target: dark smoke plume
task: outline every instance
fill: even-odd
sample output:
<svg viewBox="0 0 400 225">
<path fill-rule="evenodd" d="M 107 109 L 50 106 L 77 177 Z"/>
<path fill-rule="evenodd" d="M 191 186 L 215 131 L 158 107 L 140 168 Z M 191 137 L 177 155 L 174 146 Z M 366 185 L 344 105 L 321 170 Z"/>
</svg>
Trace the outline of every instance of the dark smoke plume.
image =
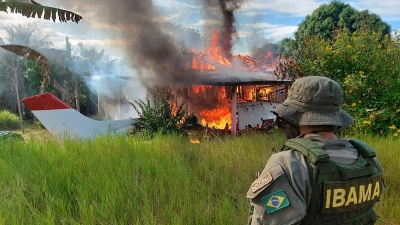
<svg viewBox="0 0 400 225">
<path fill-rule="evenodd" d="M 174 84 L 175 81 L 184 82 L 188 77 L 184 75 L 184 69 L 186 57 L 183 54 L 183 49 L 179 48 L 173 38 L 163 31 L 165 24 L 156 20 L 160 15 L 151 0 L 120 0 L 116 1 L 101 1 L 96 4 L 103 8 L 102 13 L 107 12 L 111 12 L 107 15 L 96 15 L 97 17 L 102 18 L 106 23 L 110 23 L 111 25 L 120 29 L 122 38 L 126 40 L 125 44 L 125 55 L 124 59 L 137 71 L 137 75 L 139 75 L 144 86 L 148 88 L 168 84 Z"/>
<path fill-rule="evenodd" d="M 98 0 L 86 0 L 86 4 L 92 4 L 100 8 L 99 14 L 93 16 L 98 23 L 104 22 L 105 24 L 109 24 L 120 31 L 120 35 L 122 39 L 127 40 L 124 44 L 125 50 L 125 54 L 124 58 L 137 73 L 140 78 L 143 85 L 149 89 L 166 84 L 171 85 L 178 83 L 184 83 L 190 79 L 190 74 L 187 74 L 187 67 L 190 57 L 186 54 L 188 50 L 181 47 L 165 30 L 166 24 L 157 20 L 160 16 L 159 9 L 155 6 L 151 0 L 118 0 L 114 1 Z M 231 56 L 232 44 L 232 39 L 236 34 L 234 12 L 238 9 L 245 0 L 198 0 L 203 6 L 205 19 L 216 19 L 222 22 L 220 29 L 220 45 L 224 50 L 226 59 Z"/>
<path fill-rule="evenodd" d="M 236 29 L 234 25 L 235 21 L 234 12 L 240 8 L 244 0 L 204 0 L 205 7 L 204 7 L 206 19 L 218 19 L 218 15 L 213 15 L 208 12 L 213 8 L 218 7 L 220 12 L 222 16 L 223 23 L 219 34 L 219 44 L 222 48 L 224 53 L 224 57 L 230 59 L 233 42 L 233 38 L 236 34 Z"/>
</svg>

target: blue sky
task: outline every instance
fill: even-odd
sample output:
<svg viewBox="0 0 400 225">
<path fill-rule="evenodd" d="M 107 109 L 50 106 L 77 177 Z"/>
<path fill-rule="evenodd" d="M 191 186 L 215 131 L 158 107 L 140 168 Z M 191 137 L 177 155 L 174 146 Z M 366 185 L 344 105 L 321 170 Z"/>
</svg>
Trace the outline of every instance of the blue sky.
<svg viewBox="0 0 400 225">
<path fill-rule="evenodd" d="M 117 58 L 122 58 L 124 54 L 124 36 L 120 34 L 123 29 L 129 29 L 129 21 L 122 27 L 116 27 L 104 18 L 99 18 L 99 15 L 117 13 L 113 11 L 112 7 L 104 7 L 101 1 L 89 0 L 42 0 L 37 2 L 42 4 L 66 9 L 77 13 L 84 17 L 80 24 L 70 23 L 62 23 L 36 19 L 28 19 L 19 15 L 0 13 L 0 28 L 10 24 L 14 24 L 26 22 L 34 22 L 40 31 L 42 35 L 47 35 L 48 40 L 53 42 L 55 48 L 65 48 L 65 36 L 68 36 L 73 44 L 82 43 L 86 46 L 94 46 L 100 50 L 104 49 L 108 55 Z M 313 0 L 277 0 L 273 1 L 267 0 L 244 0 L 240 9 L 235 12 L 237 36 L 235 40 L 234 53 L 243 53 L 249 51 L 249 43 L 255 40 L 253 35 L 257 32 L 260 45 L 266 40 L 276 42 L 286 37 L 292 37 L 299 23 L 309 14 L 323 3 L 329 3 L 329 1 Z M 201 30 L 216 24 L 220 21 L 205 18 L 201 8 L 200 0 L 152 0 L 159 13 L 155 18 L 159 21 L 167 21 Z M 382 20 L 388 22 L 393 29 L 400 29 L 400 1 L 396 0 L 377 1 L 373 0 L 342 1 L 348 3 L 357 10 L 368 10 L 381 16 Z M 118 0 L 114 0 L 112 4 L 118 4 Z"/>
</svg>

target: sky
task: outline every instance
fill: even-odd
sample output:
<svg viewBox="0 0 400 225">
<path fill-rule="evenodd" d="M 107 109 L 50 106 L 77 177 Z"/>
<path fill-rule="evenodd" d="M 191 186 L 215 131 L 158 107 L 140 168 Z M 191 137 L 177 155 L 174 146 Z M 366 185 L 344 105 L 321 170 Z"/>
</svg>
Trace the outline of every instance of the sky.
<svg viewBox="0 0 400 225">
<path fill-rule="evenodd" d="M 48 40 L 54 43 L 54 48 L 65 48 L 65 38 L 67 35 L 74 46 L 81 42 L 85 46 L 93 46 L 99 50 L 104 49 L 106 54 L 114 58 L 120 59 L 125 58 L 127 49 L 125 44 L 131 36 L 126 34 L 126 30 L 135 29 L 135 22 L 130 20 L 136 20 L 131 16 L 123 17 L 124 5 L 127 0 L 104 1 L 100 0 L 37 0 L 41 4 L 56 7 L 72 11 L 84 17 L 78 24 L 71 22 L 64 23 L 49 21 L 41 19 L 26 18 L 17 14 L 0 12 L 0 28 L 11 24 L 32 23 L 40 29 L 40 35 L 47 36 Z M 305 17 L 322 4 L 330 1 L 312 0 L 305 0 L 301 1 L 293 0 L 235 0 L 240 6 L 234 13 L 235 21 L 234 25 L 237 33 L 233 41 L 232 54 L 248 53 L 251 45 L 264 44 L 264 41 L 277 42 L 286 37 L 292 37 L 298 25 Z M 151 19 L 173 23 L 196 29 L 203 35 L 208 28 L 220 23 L 219 18 L 207 16 L 204 7 L 206 0 L 158 0 L 130 0 L 136 4 L 139 4 L 138 8 L 154 8 L 145 13 L 152 14 Z M 396 0 L 377 1 L 373 0 L 342 1 L 348 3 L 357 10 L 368 10 L 381 16 L 382 20 L 389 23 L 393 29 L 400 29 L 400 1 Z M 5 34 L 1 30 L 0 35 Z"/>
</svg>

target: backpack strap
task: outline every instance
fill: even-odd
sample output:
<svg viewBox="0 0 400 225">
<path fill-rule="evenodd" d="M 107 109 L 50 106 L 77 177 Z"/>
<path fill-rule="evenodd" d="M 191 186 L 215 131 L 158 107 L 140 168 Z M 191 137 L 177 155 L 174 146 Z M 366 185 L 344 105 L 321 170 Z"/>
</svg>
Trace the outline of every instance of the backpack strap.
<svg viewBox="0 0 400 225">
<path fill-rule="evenodd" d="M 308 139 L 302 138 L 292 138 L 294 139 L 289 139 L 284 145 L 284 146 L 281 151 L 292 149 L 299 151 L 302 154 L 307 157 L 310 162 L 314 164 L 317 162 L 327 162 L 329 158 L 328 154 L 323 150 L 323 148 L 314 142 Z"/>
</svg>

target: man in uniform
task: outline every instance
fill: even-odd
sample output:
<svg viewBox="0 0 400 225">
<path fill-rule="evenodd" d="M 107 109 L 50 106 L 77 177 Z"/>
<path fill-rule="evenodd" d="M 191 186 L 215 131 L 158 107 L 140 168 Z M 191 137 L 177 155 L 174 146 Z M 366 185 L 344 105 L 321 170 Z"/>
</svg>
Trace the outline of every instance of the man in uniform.
<svg viewBox="0 0 400 225">
<path fill-rule="evenodd" d="M 291 86 L 288 92 L 288 98 L 274 110 L 275 114 L 287 123 L 287 134 L 289 139 L 285 144 L 280 152 L 273 154 L 268 161 L 262 173 L 251 185 L 246 196 L 251 202 L 249 224 L 353 224 L 375 224 L 377 217 L 373 209 L 375 203 L 379 200 L 384 188 L 381 167 L 375 157 L 375 151 L 365 143 L 359 140 L 338 138 L 335 134 L 338 128 L 346 127 L 353 122 L 353 118 L 340 108 L 344 101 L 343 90 L 338 83 L 328 78 L 319 76 L 311 76 L 297 79 Z"/>
</svg>

